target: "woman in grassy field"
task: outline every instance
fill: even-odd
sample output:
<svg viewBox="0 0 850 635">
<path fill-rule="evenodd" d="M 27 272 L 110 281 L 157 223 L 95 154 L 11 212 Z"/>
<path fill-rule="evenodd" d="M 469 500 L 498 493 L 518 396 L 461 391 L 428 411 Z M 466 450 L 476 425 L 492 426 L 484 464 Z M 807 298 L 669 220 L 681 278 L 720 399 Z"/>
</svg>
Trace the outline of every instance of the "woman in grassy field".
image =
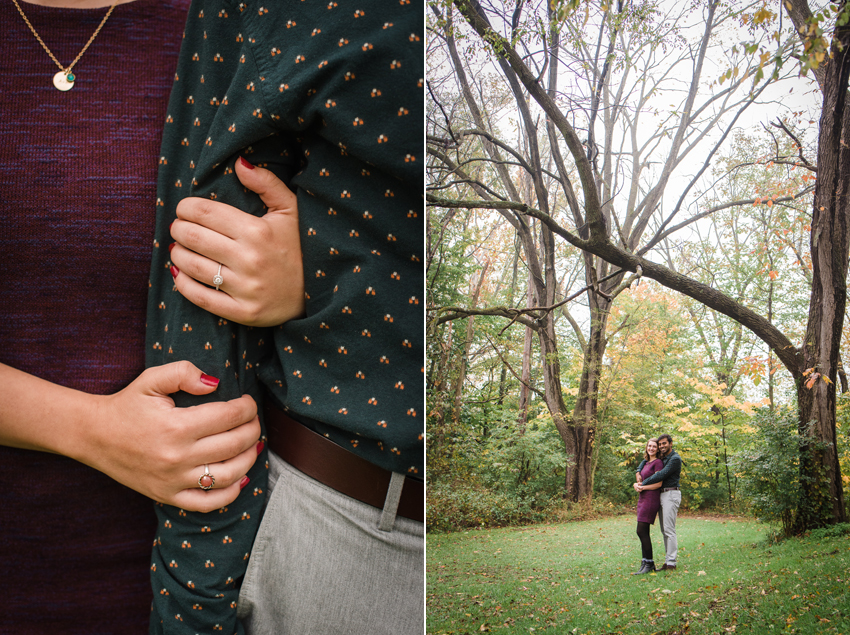
<svg viewBox="0 0 850 635">
<path fill-rule="evenodd" d="M 640 569 L 631 575 L 640 575 L 655 571 L 651 539 L 649 533 L 649 528 L 654 522 L 660 506 L 660 490 L 661 482 L 645 487 L 639 494 L 637 506 L 637 527 L 636 532 L 641 543 L 642 559 Z M 663 466 L 662 460 L 657 457 L 658 447 L 656 439 L 652 438 L 647 441 L 645 449 L 644 458 L 635 472 L 640 475 L 639 482 L 660 470 Z"/>
</svg>

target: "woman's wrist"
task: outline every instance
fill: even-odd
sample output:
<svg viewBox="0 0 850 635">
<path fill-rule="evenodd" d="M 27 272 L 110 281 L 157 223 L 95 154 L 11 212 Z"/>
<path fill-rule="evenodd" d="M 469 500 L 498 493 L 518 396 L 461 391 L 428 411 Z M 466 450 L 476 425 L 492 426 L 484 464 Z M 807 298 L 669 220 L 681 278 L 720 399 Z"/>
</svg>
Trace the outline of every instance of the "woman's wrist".
<svg viewBox="0 0 850 635">
<path fill-rule="evenodd" d="M 0 365 L 0 444 L 25 449 L 68 455 L 78 443 L 78 433 L 93 415 L 95 396 L 56 384 L 8 366 Z"/>
<path fill-rule="evenodd" d="M 81 463 L 97 468 L 97 458 L 102 455 L 102 444 L 104 425 L 104 407 L 111 396 L 105 395 L 95 395 L 74 390 L 75 394 L 69 396 L 63 405 L 66 410 L 64 426 L 66 431 L 66 438 L 58 442 L 59 446 L 51 450 L 64 455 Z"/>
</svg>

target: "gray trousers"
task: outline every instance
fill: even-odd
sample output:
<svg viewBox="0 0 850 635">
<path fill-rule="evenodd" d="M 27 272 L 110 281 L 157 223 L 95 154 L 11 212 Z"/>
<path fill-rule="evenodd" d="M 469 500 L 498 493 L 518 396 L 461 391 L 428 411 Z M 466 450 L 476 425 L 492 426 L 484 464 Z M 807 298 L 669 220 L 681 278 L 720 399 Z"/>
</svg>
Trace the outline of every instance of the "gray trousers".
<svg viewBox="0 0 850 635">
<path fill-rule="evenodd" d="M 269 451 L 270 470 L 266 509 L 253 547 L 238 603 L 238 614 L 249 635 L 403 635 L 424 633 L 424 524 L 396 516 L 392 531 L 378 530 L 382 511 L 341 494 L 302 474 Z"/>
<path fill-rule="evenodd" d="M 677 561 L 677 544 L 676 523 L 678 511 L 681 501 L 681 490 L 674 490 L 660 493 L 660 501 L 659 518 L 664 540 L 666 556 L 665 564 L 672 565 L 676 565 Z"/>
</svg>

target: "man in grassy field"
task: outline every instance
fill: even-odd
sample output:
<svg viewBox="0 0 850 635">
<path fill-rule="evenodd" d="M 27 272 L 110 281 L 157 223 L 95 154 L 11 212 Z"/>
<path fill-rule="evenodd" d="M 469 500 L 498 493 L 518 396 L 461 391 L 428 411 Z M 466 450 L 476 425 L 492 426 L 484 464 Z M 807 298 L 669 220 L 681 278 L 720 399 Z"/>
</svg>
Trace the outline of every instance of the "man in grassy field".
<svg viewBox="0 0 850 635">
<path fill-rule="evenodd" d="M 668 434 L 663 434 L 658 437 L 658 454 L 664 464 L 662 469 L 643 480 L 638 474 L 638 482 L 633 485 L 639 493 L 644 487 L 662 481 L 659 517 L 664 540 L 666 555 L 665 564 L 658 570 L 675 571 L 677 560 L 677 545 L 676 522 L 678 511 L 681 501 L 681 492 L 679 486 L 679 482 L 681 470 L 681 458 L 673 448 L 673 438 Z"/>
</svg>

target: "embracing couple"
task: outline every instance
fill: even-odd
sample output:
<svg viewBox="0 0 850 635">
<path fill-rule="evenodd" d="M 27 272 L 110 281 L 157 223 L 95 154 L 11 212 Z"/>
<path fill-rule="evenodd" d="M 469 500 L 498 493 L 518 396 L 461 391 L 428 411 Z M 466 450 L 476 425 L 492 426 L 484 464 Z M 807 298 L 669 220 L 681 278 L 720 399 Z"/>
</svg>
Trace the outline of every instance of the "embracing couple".
<svg viewBox="0 0 850 635">
<path fill-rule="evenodd" d="M 648 439 L 646 446 L 644 456 L 636 471 L 636 481 L 632 487 L 640 493 L 637 508 L 637 534 L 641 542 L 642 556 L 641 568 L 632 575 L 646 574 L 656 570 L 649 531 L 650 526 L 658 515 L 664 540 L 666 555 L 665 564 L 657 570 L 675 571 L 677 559 L 676 519 L 681 500 L 681 492 L 679 486 L 681 467 L 681 458 L 673 448 L 673 438 L 668 434 L 662 434 L 656 439 Z"/>
</svg>

